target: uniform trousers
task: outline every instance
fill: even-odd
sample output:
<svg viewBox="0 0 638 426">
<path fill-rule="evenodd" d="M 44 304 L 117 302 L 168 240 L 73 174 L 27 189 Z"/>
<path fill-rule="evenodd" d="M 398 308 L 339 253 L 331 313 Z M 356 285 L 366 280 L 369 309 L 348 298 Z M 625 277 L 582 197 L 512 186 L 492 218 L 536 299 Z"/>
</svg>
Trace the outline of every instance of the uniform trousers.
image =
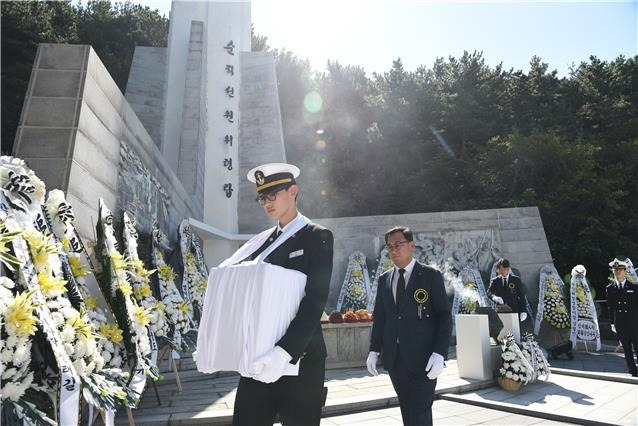
<svg viewBox="0 0 638 426">
<path fill-rule="evenodd" d="M 427 426 L 433 424 L 432 415 L 432 406 L 435 395 L 436 380 L 429 379 L 425 371 L 417 373 L 410 372 L 403 363 L 399 347 L 397 347 L 397 354 L 394 367 L 389 372 L 391 380 L 399 401 L 403 424 L 407 426 Z"/>
<path fill-rule="evenodd" d="M 325 359 L 312 359 L 304 358 L 300 363 L 299 376 L 284 376 L 275 382 L 268 384 L 249 378 L 241 377 L 237 391 L 234 408 L 233 419 L 233 426 L 261 426 L 271 425 L 275 422 L 278 414 L 282 425 L 301 426 L 320 425 L 321 409 L 325 402 L 327 389 L 324 387 Z"/>
<path fill-rule="evenodd" d="M 637 368 L 634 356 L 638 354 L 638 342 L 635 338 L 627 337 L 619 337 L 620 342 L 623 348 L 628 371 L 632 376 L 638 376 L 638 368 Z"/>
</svg>

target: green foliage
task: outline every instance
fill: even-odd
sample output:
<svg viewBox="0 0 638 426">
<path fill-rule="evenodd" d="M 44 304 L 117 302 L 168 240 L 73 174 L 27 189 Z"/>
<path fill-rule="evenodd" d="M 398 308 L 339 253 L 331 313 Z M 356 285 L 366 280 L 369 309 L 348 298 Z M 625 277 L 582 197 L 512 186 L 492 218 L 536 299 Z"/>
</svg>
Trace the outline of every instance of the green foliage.
<svg viewBox="0 0 638 426">
<path fill-rule="evenodd" d="M 325 72 L 311 74 L 306 62 L 289 52 L 276 56 L 283 124 L 288 160 L 302 167 L 303 191 L 300 198 L 301 208 L 311 217 L 353 216 L 511 207 L 539 206 L 549 244 L 559 270 L 568 271 L 576 264 L 586 264 L 593 291 L 602 291 L 606 282 L 608 259 L 619 253 L 638 259 L 638 179 L 638 56 L 606 62 L 593 57 L 573 68 L 568 76 L 561 78 L 537 57 L 532 58 L 527 72 L 487 66 L 480 52 L 465 53 L 459 58 L 438 59 L 432 66 L 406 72 L 400 59 L 395 60 L 388 72 L 367 76 L 361 68 L 329 62 Z M 324 109 L 313 117 L 303 113 L 303 97 L 313 89 L 323 97 Z"/>
<path fill-rule="evenodd" d="M 109 1 L 90 1 L 86 4 L 64 1 L 0 1 L 2 34 L 1 46 L 2 52 L 2 154 L 11 154 L 14 139 L 38 43 L 49 43 L 88 44 L 93 47 L 120 88 L 124 93 L 135 46 L 166 46 L 168 30 L 168 20 L 149 8 L 127 2 L 113 4 Z"/>
</svg>

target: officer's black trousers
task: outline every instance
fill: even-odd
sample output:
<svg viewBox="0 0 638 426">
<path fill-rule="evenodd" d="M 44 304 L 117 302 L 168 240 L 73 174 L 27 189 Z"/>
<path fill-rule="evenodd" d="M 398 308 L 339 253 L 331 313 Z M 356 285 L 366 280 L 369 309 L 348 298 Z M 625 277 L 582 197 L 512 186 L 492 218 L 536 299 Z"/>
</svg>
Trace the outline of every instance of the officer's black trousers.
<svg viewBox="0 0 638 426">
<path fill-rule="evenodd" d="M 634 357 L 634 355 L 638 354 L 638 341 L 634 338 L 630 338 L 624 337 L 619 339 L 623 347 L 626 362 L 628 371 L 632 376 L 638 376 L 638 371 Z"/>
<path fill-rule="evenodd" d="M 398 350 L 394 367 L 389 373 L 394 388 L 399 400 L 400 408 L 404 426 L 425 426 L 432 425 L 432 406 L 435 394 L 435 389 L 437 380 L 430 380 L 427 376 L 425 371 L 416 374 L 407 370 L 402 361 L 400 351 Z"/>
<path fill-rule="evenodd" d="M 313 360 L 306 358 L 301 361 L 299 376 L 285 376 L 273 383 L 268 384 L 249 378 L 241 377 L 237 391 L 234 408 L 233 419 L 233 426 L 270 426 L 275 422 L 277 415 L 284 426 L 302 426 L 320 425 L 321 409 L 325 401 L 324 383 L 325 359 L 319 360 Z"/>
</svg>

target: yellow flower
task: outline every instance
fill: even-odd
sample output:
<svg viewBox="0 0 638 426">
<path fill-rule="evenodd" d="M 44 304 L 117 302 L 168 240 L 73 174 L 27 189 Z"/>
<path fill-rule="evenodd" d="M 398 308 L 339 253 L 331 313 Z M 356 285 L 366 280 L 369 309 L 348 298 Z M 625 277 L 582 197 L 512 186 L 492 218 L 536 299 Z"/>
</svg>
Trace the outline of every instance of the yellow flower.
<svg viewBox="0 0 638 426">
<path fill-rule="evenodd" d="M 361 270 L 360 269 L 356 269 L 352 271 L 352 276 L 356 278 L 359 278 L 363 276 L 363 274 Z"/>
<path fill-rule="evenodd" d="M 6 247 L 6 243 L 10 242 L 20 234 L 20 232 L 7 232 L 4 222 L 0 222 L 0 261 L 6 265 L 9 270 L 13 270 L 11 264 L 20 265 L 22 262 L 18 259 L 9 253 L 10 251 L 8 247 Z"/>
<path fill-rule="evenodd" d="M 159 266 L 159 273 L 162 278 L 167 282 L 174 281 L 175 277 L 175 275 L 172 269 L 169 265 L 165 264 L 163 264 Z"/>
<path fill-rule="evenodd" d="M 562 304 L 560 305 L 556 305 L 554 308 L 554 312 L 561 314 L 562 314 L 566 313 L 566 309 Z"/>
<path fill-rule="evenodd" d="M 178 308 L 182 313 L 187 314 L 189 311 L 190 313 L 190 307 L 184 302 L 180 302 Z"/>
<path fill-rule="evenodd" d="M 117 270 L 125 270 L 127 266 L 127 262 L 125 258 L 119 253 L 118 252 L 114 252 L 111 256 L 112 261 L 114 269 Z"/>
<path fill-rule="evenodd" d="M 76 277 L 80 277 L 85 276 L 90 274 L 91 272 L 87 265 L 82 263 L 80 256 L 74 255 L 70 255 L 68 258 L 69 264 L 72 270 L 73 275 Z"/>
<path fill-rule="evenodd" d="M 129 295 L 132 293 L 132 288 L 130 284 L 125 280 L 119 280 L 118 283 L 118 287 L 123 294 L 128 296 Z"/>
<path fill-rule="evenodd" d="M 162 254 L 159 250 L 157 251 L 156 252 L 156 256 L 157 260 L 163 260 L 163 256 Z"/>
<path fill-rule="evenodd" d="M 99 305 L 97 297 L 89 296 L 84 299 L 85 304 L 88 309 L 96 309 Z"/>
<path fill-rule="evenodd" d="M 52 241 L 50 236 L 47 236 L 34 229 L 26 229 L 22 234 L 29 246 L 33 261 L 38 271 L 41 271 L 47 267 L 48 267 L 48 256 L 57 254 L 57 247 Z"/>
<path fill-rule="evenodd" d="M 65 238 L 61 240 L 62 248 L 63 248 L 65 252 L 67 252 L 71 251 L 71 247 L 70 242 L 67 238 Z"/>
<path fill-rule="evenodd" d="M 76 312 L 66 320 L 66 323 L 74 328 L 78 336 L 81 336 L 87 339 L 93 335 L 92 330 L 91 324 L 87 320 L 85 311 L 82 313 Z"/>
<path fill-rule="evenodd" d="M 190 264 L 195 262 L 195 259 L 194 255 L 190 252 L 186 252 L 185 257 L 187 263 Z"/>
<path fill-rule="evenodd" d="M 463 286 L 466 288 L 472 288 L 474 286 L 474 282 L 471 280 L 467 280 L 463 282 Z"/>
<path fill-rule="evenodd" d="M 149 324 L 150 320 L 150 312 L 146 309 L 142 307 L 138 306 L 137 306 L 134 313 L 135 317 L 138 321 L 140 323 L 145 326 Z"/>
<path fill-rule="evenodd" d="M 160 301 L 159 300 L 155 306 L 156 309 L 163 312 L 166 308 L 163 302 Z"/>
<path fill-rule="evenodd" d="M 576 291 L 578 300 L 582 303 L 584 303 L 587 301 L 585 291 L 582 287 L 578 287 Z"/>
<path fill-rule="evenodd" d="M 55 277 L 48 272 L 45 271 L 37 274 L 38 280 L 41 288 L 45 296 L 54 294 L 56 292 L 61 292 L 63 293 L 67 291 L 65 285 L 67 281 L 57 277 Z"/>
<path fill-rule="evenodd" d="M 33 313 L 34 307 L 32 303 L 32 298 L 33 292 L 21 292 L 16 295 L 12 303 L 8 306 L 6 314 L 6 321 L 16 327 L 18 333 L 21 334 L 33 335 L 38 327 L 36 327 L 37 317 Z"/>
<path fill-rule="evenodd" d="M 120 344 L 123 340 L 123 336 L 122 332 L 116 324 L 105 323 L 100 325 L 99 332 L 108 340 L 116 344 Z"/>
<path fill-rule="evenodd" d="M 152 293 L 151 288 L 146 284 L 144 284 L 139 287 L 133 290 L 134 296 L 135 294 L 136 299 L 142 299 L 147 297 L 151 295 Z"/>
</svg>

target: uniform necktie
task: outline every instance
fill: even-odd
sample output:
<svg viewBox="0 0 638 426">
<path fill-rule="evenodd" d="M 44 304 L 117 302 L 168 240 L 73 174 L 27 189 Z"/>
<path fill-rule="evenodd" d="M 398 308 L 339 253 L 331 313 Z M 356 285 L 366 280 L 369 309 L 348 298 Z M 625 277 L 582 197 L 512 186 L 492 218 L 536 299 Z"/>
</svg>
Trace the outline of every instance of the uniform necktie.
<svg viewBox="0 0 638 426">
<path fill-rule="evenodd" d="M 503 277 L 502 280 L 504 288 L 505 287 L 507 286 L 507 278 Z"/>
<path fill-rule="evenodd" d="M 405 292 L 405 279 L 404 277 L 405 269 L 399 269 L 399 276 L 397 284 L 396 295 L 396 303 L 398 309 L 402 304 L 404 298 Z"/>
</svg>

